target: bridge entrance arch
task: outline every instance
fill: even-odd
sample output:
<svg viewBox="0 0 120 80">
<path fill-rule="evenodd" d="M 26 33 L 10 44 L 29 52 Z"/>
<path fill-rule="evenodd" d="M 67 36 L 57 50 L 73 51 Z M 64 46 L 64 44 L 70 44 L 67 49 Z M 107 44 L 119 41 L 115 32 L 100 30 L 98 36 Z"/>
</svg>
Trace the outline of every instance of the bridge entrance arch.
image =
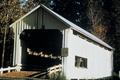
<svg viewBox="0 0 120 80">
<path fill-rule="evenodd" d="M 45 70 L 50 67 L 61 64 L 61 55 L 62 41 L 62 37 L 63 37 L 61 32 L 59 30 L 55 29 L 44 29 L 46 30 L 42 29 L 26 29 L 22 31 L 20 35 L 21 44 L 22 50 L 22 55 L 21 60 L 23 61 L 21 61 L 23 69 L 28 70 L 36 70 L 40 69 L 41 70 Z"/>
</svg>

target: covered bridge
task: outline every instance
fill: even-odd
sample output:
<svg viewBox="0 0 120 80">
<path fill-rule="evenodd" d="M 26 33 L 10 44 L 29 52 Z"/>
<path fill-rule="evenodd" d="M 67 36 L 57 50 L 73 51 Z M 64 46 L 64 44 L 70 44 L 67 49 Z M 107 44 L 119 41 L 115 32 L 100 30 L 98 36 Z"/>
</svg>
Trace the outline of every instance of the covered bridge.
<svg viewBox="0 0 120 80">
<path fill-rule="evenodd" d="M 107 44 L 90 33 L 86 31 L 80 27 L 69 21 L 60 15 L 51 10 L 45 6 L 43 5 L 39 5 L 22 17 L 9 26 L 12 27 L 14 31 L 14 45 L 13 62 L 13 66 L 18 66 L 23 68 L 21 69 L 35 69 L 40 70 L 48 68 L 52 66 L 61 64 L 62 66 L 62 70 L 65 74 L 68 80 L 69 79 L 93 79 L 111 76 L 112 75 L 113 65 L 113 48 Z"/>
</svg>

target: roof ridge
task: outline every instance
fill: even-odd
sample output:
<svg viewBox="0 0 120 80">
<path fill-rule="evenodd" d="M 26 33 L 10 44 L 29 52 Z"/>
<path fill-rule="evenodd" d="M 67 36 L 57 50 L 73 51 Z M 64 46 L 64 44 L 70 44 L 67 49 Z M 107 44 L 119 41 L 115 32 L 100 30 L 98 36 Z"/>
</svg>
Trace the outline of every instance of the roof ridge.
<svg viewBox="0 0 120 80">
<path fill-rule="evenodd" d="M 89 32 L 85 30 L 79 26 L 68 20 L 62 16 L 48 8 L 42 4 L 41 6 L 46 9 L 59 18 L 61 19 L 59 20 L 63 20 L 66 24 L 67 22 L 67 26 L 68 25 L 73 29 L 78 32 L 89 38 L 98 43 L 110 49 L 114 50 L 114 48 L 113 48 L 109 45 L 94 35 Z"/>
</svg>

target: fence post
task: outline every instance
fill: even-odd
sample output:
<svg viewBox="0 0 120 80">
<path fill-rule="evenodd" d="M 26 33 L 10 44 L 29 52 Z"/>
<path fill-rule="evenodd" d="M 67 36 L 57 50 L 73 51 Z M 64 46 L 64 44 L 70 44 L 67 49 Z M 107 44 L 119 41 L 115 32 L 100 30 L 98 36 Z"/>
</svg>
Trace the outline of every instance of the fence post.
<svg viewBox="0 0 120 80">
<path fill-rule="evenodd" d="M 8 66 L 8 74 L 10 71 L 10 66 Z"/>
<path fill-rule="evenodd" d="M 21 66 L 16 66 L 16 71 L 20 71 L 21 70 Z"/>
<path fill-rule="evenodd" d="M 2 76 L 3 72 L 3 68 L 2 67 L 0 73 Z"/>
</svg>

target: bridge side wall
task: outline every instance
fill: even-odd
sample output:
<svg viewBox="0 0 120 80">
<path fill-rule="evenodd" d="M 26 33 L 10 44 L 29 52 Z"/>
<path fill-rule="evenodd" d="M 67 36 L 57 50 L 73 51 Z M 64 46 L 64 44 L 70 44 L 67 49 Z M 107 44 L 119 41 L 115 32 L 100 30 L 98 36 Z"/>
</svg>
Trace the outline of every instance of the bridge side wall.
<svg viewBox="0 0 120 80">
<path fill-rule="evenodd" d="M 69 53 L 67 58 L 66 69 L 67 78 L 70 79 L 93 79 L 107 77 L 112 75 L 112 67 L 113 69 L 112 64 L 113 61 L 112 56 L 113 56 L 112 51 L 110 51 L 106 49 L 105 48 L 93 43 L 94 42 L 90 42 L 85 39 L 82 38 L 77 35 L 75 35 L 73 34 L 73 30 L 70 30 L 68 36 L 68 47 L 69 51 L 68 51 Z M 87 65 L 86 69 L 85 67 L 76 67 L 75 64 L 75 56 L 82 57 L 82 58 L 86 58 L 87 60 Z"/>
</svg>

